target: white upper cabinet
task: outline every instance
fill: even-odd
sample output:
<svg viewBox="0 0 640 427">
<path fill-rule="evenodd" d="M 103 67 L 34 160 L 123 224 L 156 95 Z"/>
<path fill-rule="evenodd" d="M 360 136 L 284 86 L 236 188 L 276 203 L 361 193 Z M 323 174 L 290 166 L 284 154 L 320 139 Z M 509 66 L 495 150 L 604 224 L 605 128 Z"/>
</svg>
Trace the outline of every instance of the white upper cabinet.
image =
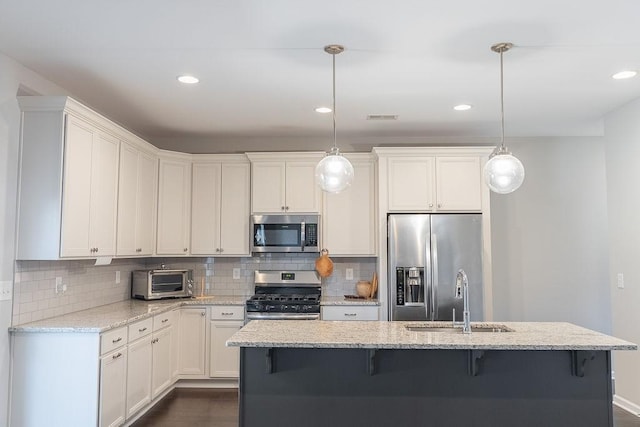
<svg viewBox="0 0 640 427">
<path fill-rule="evenodd" d="M 415 153 L 411 153 L 412 149 L 401 149 L 396 153 L 391 149 L 377 149 L 373 149 L 380 157 L 380 162 L 385 162 L 386 168 L 385 178 L 386 182 L 388 211 L 404 211 L 409 212 L 432 211 L 451 212 L 468 211 L 479 212 L 483 210 L 483 194 L 481 168 L 481 160 L 485 154 L 480 152 L 476 153 L 471 149 L 465 151 L 457 148 L 415 149 Z"/>
<path fill-rule="evenodd" d="M 437 210 L 460 211 L 480 211 L 482 208 L 482 175 L 480 159 L 477 155 L 473 157 L 469 156 L 449 157 L 440 156 L 436 158 L 436 169 L 437 175 L 436 182 Z"/>
<path fill-rule="evenodd" d="M 68 97 L 18 97 L 22 111 L 17 258 L 27 260 L 112 256 L 116 255 L 116 235 L 119 151 L 120 142 L 128 132 Z"/>
<path fill-rule="evenodd" d="M 321 213 L 321 191 L 315 183 L 315 168 L 323 153 L 246 153 L 251 161 L 251 212 L 256 213 Z"/>
<path fill-rule="evenodd" d="M 191 156 L 164 151 L 160 153 L 159 170 L 157 226 L 157 243 L 156 254 L 161 255 L 189 255 L 191 191 Z"/>
<path fill-rule="evenodd" d="M 119 142 L 117 138 L 102 132 L 83 120 L 68 114 L 67 123 L 63 183 L 62 234 L 61 257 L 104 256 L 115 256 L 115 240 Z"/>
<path fill-rule="evenodd" d="M 245 156 L 226 155 L 216 156 L 194 156 L 192 171 L 191 241 L 191 255 L 215 255 L 240 256 L 249 255 L 249 219 L 250 211 L 249 206 L 250 194 L 250 166 Z"/>
<path fill-rule="evenodd" d="M 375 255 L 375 213 L 376 209 L 375 200 L 375 168 L 373 159 L 370 154 L 345 154 L 354 167 L 354 180 L 351 186 L 342 192 L 337 194 L 324 193 L 323 206 L 323 247 L 329 250 L 330 256 L 370 256 Z"/>
<path fill-rule="evenodd" d="M 155 235 L 156 201 L 158 174 L 158 160 L 156 155 L 139 148 L 132 143 L 122 142 L 120 152 L 117 234 L 116 256 L 148 256 L 153 254 Z"/>
</svg>

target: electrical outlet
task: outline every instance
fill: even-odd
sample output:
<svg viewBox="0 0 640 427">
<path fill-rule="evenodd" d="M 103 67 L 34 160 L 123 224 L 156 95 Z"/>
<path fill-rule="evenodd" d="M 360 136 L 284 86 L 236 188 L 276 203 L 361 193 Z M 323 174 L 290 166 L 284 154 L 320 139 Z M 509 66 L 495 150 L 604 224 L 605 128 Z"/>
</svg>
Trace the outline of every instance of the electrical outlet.
<svg viewBox="0 0 640 427">
<path fill-rule="evenodd" d="M 205 286 L 205 290 L 208 290 L 206 291 L 210 290 L 210 284 L 208 281 Z"/>
<path fill-rule="evenodd" d="M 240 279 L 240 268 L 233 268 L 233 279 L 236 280 Z"/>
<path fill-rule="evenodd" d="M 67 285 L 65 284 L 63 284 L 62 287 L 62 294 L 64 295 L 66 293 L 67 289 Z"/>
<path fill-rule="evenodd" d="M 61 292 L 62 292 L 62 277 L 56 277 L 55 280 L 55 293 L 57 294 Z"/>
<path fill-rule="evenodd" d="M 617 276 L 617 287 L 621 289 L 625 288 L 624 287 L 624 277 L 623 273 L 618 273 Z"/>
<path fill-rule="evenodd" d="M 348 280 L 353 280 L 353 269 L 351 268 L 347 268 L 345 271 L 345 279 Z"/>
<path fill-rule="evenodd" d="M 118 284 L 121 282 L 121 278 L 120 271 L 116 271 L 115 274 L 115 283 Z"/>
</svg>

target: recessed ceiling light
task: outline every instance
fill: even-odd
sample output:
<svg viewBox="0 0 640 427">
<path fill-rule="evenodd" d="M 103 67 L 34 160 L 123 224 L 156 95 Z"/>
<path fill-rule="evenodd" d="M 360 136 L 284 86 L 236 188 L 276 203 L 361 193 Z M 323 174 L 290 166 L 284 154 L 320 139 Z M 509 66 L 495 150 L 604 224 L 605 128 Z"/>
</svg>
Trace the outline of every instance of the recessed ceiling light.
<svg viewBox="0 0 640 427">
<path fill-rule="evenodd" d="M 614 74 L 612 77 L 614 79 L 626 79 L 634 77 L 637 75 L 637 71 L 631 70 L 625 70 Z"/>
<path fill-rule="evenodd" d="M 194 84 L 199 82 L 199 79 L 196 77 L 189 75 L 182 75 L 177 77 L 178 81 L 182 82 L 180 83 L 190 84 Z"/>
<path fill-rule="evenodd" d="M 317 107 L 315 110 L 316 112 L 321 113 L 328 113 L 332 112 L 332 109 L 328 107 Z"/>
<path fill-rule="evenodd" d="M 472 105 L 466 104 L 461 104 L 453 107 L 454 110 L 459 111 L 464 111 L 468 110 L 472 108 Z"/>
</svg>

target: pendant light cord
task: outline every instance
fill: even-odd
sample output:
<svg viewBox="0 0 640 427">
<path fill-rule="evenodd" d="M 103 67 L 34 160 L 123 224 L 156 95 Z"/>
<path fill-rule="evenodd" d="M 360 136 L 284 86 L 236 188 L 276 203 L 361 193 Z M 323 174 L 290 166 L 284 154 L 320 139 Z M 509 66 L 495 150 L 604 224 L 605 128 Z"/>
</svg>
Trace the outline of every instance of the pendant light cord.
<svg viewBox="0 0 640 427">
<path fill-rule="evenodd" d="M 505 145 L 504 140 L 505 142 L 505 129 L 504 106 L 504 94 L 503 71 L 503 55 L 504 49 L 500 49 L 500 89 L 501 99 L 500 97 L 501 105 L 501 151 L 506 151 Z"/>
<path fill-rule="evenodd" d="M 333 80 L 332 78 L 333 89 L 332 93 L 333 97 L 332 115 L 333 119 L 333 150 L 337 150 L 337 143 L 336 120 L 336 63 L 335 65 L 336 57 L 335 52 L 332 56 L 333 62 L 332 60 L 333 68 Z"/>
</svg>

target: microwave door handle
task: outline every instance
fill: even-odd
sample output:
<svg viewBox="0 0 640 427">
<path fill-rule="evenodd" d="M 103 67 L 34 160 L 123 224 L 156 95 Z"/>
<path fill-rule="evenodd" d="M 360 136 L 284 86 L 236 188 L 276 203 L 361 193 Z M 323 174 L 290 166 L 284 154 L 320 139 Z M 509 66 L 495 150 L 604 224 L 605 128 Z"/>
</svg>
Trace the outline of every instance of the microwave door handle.
<svg viewBox="0 0 640 427">
<path fill-rule="evenodd" d="M 301 251 L 304 252 L 306 240 L 305 222 L 303 220 L 301 223 Z"/>
</svg>

